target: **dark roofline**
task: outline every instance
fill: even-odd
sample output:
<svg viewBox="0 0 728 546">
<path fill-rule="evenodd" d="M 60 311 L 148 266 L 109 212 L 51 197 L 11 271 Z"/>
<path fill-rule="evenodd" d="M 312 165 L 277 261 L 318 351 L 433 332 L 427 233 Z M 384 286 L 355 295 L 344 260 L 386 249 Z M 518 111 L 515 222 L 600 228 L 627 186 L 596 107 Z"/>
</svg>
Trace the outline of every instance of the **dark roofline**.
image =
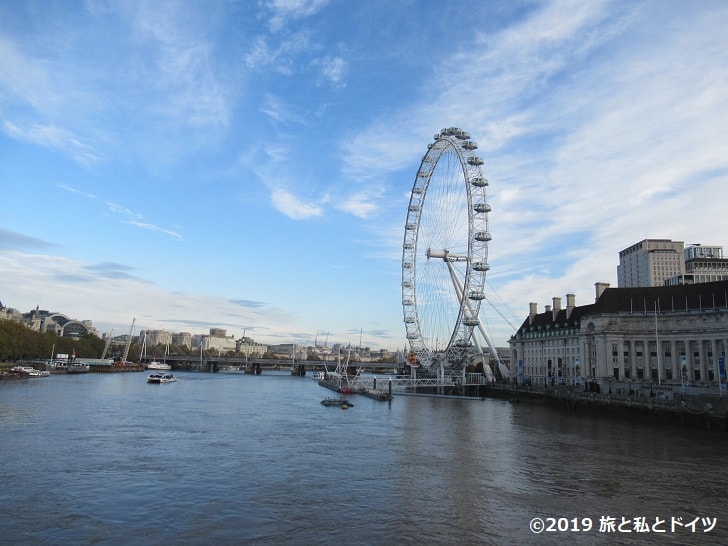
<svg viewBox="0 0 728 546">
<path fill-rule="evenodd" d="M 607 288 L 598 299 L 594 305 L 595 311 L 601 313 L 625 312 L 642 313 L 693 311 L 728 308 L 728 281 L 715 281 L 715 282 L 669 286 L 626 288 Z"/>
</svg>

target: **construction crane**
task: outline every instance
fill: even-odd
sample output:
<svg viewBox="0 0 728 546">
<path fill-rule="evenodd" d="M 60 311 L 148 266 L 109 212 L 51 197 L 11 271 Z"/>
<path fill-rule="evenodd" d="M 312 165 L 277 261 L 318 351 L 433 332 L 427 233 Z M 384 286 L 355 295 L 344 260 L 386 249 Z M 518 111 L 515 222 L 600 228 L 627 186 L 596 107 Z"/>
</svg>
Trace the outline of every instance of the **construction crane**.
<svg viewBox="0 0 728 546">
<path fill-rule="evenodd" d="M 101 360 L 105 359 L 113 336 L 113 328 L 108 335 L 107 333 L 106 341 L 103 352 L 101 356 Z"/>
<path fill-rule="evenodd" d="M 131 326 L 125 347 L 125 348 L 122 360 L 122 365 L 125 365 L 126 363 L 132 338 L 132 334 L 135 322 L 135 317 L 132 322 Z"/>
</svg>

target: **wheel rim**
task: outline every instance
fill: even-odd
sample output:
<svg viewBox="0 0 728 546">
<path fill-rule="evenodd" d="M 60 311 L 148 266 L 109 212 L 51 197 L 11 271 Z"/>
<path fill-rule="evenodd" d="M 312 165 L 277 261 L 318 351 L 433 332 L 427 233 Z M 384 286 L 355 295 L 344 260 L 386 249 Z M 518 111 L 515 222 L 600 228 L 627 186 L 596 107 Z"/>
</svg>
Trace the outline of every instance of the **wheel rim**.
<svg viewBox="0 0 728 546">
<path fill-rule="evenodd" d="M 482 159 L 475 153 L 477 146 L 464 131 L 450 127 L 438 133 L 423 158 L 413 184 L 405 227 L 402 261 L 402 299 L 407 338 L 410 345 L 410 362 L 430 366 L 437 360 L 454 366 L 461 362 L 463 354 L 471 345 L 473 328 L 477 326 L 480 304 L 484 296 L 485 273 L 487 269 L 487 249 L 490 236 L 488 225 L 487 182 L 481 171 Z"/>
</svg>

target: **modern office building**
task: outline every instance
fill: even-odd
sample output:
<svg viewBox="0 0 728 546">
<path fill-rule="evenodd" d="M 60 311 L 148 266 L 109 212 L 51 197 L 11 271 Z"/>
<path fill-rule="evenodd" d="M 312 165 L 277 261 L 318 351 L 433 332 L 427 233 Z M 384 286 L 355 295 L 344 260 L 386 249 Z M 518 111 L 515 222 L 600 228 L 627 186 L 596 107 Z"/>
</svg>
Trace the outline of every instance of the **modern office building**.
<svg viewBox="0 0 728 546">
<path fill-rule="evenodd" d="M 717 386 L 721 365 L 725 371 L 725 356 L 728 345 L 728 280 L 701 284 L 636 288 L 611 288 L 605 283 L 596 283 L 596 300 L 591 304 L 576 307 L 574 294 L 566 294 L 566 308 L 561 307 L 561 298 L 555 297 L 542 313 L 538 313 L 536 303 L 531 303 L 529 315 L 509 342 L 511 349 L 512 372 L 535 384 L 578 383 L 588 381 L 650 382 L 655 384 L 678 385 L 688 382 L 692 385 Z"/>
<path fill-rule="evenodd" d="M 663 286 L 667 279 L 685 274 L 684 242 L 680 241 L 676 242 L 668 239 L 645 239 L 619 252 L 619 264 L 617 268 L 618 288 Z"/>
<path fill-rule="evenodd" d="M 718 246 L 705 246 L 698 244 L 686 246 L 684 253 L 685 259 L 685 273 L 666 279 L 665 285 L 690 284 L 728 280 L 728 260 L 723 257 L 722 247 Z"/>
<path fill-rule="evenodd" d="M 685 261 L 687 262 L 691 260 L 702 258 L 713 259 L 722 259 L 723 257 L 722 246 L 709 246 L 698 244 L 692 244 L 685 247 L 684 253 Z"/>
</svg>

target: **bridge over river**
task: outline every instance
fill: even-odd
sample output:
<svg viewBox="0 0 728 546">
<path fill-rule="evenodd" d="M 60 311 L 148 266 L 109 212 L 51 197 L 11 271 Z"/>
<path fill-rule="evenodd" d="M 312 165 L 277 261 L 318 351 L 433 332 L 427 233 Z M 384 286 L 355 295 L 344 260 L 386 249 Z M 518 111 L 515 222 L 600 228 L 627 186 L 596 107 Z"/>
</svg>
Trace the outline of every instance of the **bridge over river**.
<svg viewBox="0 0 728 546">
<path fill-rule="evenodd" d="M 294 361 L 283 359 L 270 359 L 223 356 L 213 356 L 209 355 L 203 356 L 168 355 L 165 360 L 173 369 L 192 370 L 201 370 L 212 372 L 233 368 L 243 370 L 249 373 L 259 373 L 263 370 L 287 370 L 296 371 L 298 375 L 304 375 L 308 371 L 321 371 L 332 370 L 337 367 L 337 362 L 308 360 L 304 361 Z M 365 372 L 382 373 L 391 373 L 398 370 L 399 366 L 395 363 L 366 362 L 350 364 L 349 369 L 353 372 L 358 369 Z"/>
</svg>

